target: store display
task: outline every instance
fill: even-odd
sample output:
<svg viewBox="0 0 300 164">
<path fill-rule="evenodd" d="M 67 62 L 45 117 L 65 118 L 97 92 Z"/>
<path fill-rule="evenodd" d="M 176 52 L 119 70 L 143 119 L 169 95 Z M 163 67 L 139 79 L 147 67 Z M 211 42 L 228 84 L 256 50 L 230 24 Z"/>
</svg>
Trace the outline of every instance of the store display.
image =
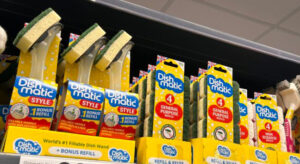
<svg viewBox="0 0 300 164">
<path fill-rule="evenodd" d="M 194 61 L 187 57 L 169 49 L 177 46 L 170 42 L 167 51 L 157 48 L 156 41 L 149 42 L 147 37 L 142 38 L 143 34 L 120 24 L 113 26 L 102 22 L 109 36 L 120 29 L 107 43 L 106 33 L 96 22 L 80 35 L 73 33 L 67 39 L 61 31 L 63 26 L 60 22 L 61 18 L 53 9 L 49 8 L 36 17 L 19 32 L 13 43 L 20 51 L 20 56 L 0 55 L 0 140 L 3 140 L 1 149 L 3 153 L 14 153 L 30 155 L 33 160 L 35 155 L 88 159 L 120 163 L 179 163 L 183 164 L 194 163 L 230 163 L 235 164 L 248 163 L 299 163 L 300 155 L 286 152 L 299 152 L 300 148 L 300 74 L 290 81 L 285 80 L 274 87 L 271 82 L 283 80 L 273 74 L 271 80 L 255 82 L 257 75 L 253 74 L 250 82 L 246 70 L 233 61 L 208 55 L 205 57 L 201 56 Z M 168 57 L 157 55 L 156 66 L 149 64 L 147 71 L 139 70 L 139 77 L 133 77 L 130 85 L 130 73 L 136 72 L 145 62 L 140 62 L 142 57 L 135 58 L 137 54 L 148 55 L 145 60 L 154 59 L 154 53 L 165 53 Z M 194 63 L 202 64 L 210 59 L 229 65 L 228 66 L 208 61 L 208 69 L 198 68 L 198 76 L 188 75 L 195 74 Z M 62 14 L 62 20 L 66 21 L 66 32 L 80 30 L 87 25 L 84 19 L 82 25 L 70 28 L 72 19 L 66 20 Z M 7 37 L 0 25 L 0 54 L 4 51 Z M 59 54 L 62 43 L 69 38 L 69 45 Z M 254 99 L 250 99 L 253 90 L 267 87 L 263 93 L 254 92 Z M 133 46 L 132 36 L 138 49 L 131 50 Z M 181 47 L 178 52 L 190 52 Z M 208 52 L 210 47 L 199 54 Z M 234 67 L 235 78 L 233 78 L 233 68 L 227 66 Z M 133 23 L 136 18 L 127 20 Z M 275 58 L 280 62 L 286 59 Z M 7 28 L 8 33 L 15 30 Z M 61 9 L 58 13 L 65 13 Z M 116 15 L 111 16 L 117 20 Z M 191 53 L 198 52 L 194 49 Z"/>
</svg>

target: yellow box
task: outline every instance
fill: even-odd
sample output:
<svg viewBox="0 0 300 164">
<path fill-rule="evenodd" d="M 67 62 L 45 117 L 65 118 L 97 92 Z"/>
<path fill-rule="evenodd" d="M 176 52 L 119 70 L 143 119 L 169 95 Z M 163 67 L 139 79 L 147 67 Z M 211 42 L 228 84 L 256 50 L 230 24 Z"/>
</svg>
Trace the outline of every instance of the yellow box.
<svg viewBox="0 0 300 164">
<path fill-rule="evenodd" d="M 300 162 L 300 154 L 293 153 L 281 152 L 277 152 L 278 162 L 278 164 L 299 164 Z"/>
<path fill-rule="evenodd" d="M 9 127 L 4 139 L 1 150 L 6 153 L 14 153 L 32 155 L 52 156 L 77 158 L 119 162 L 134 162 L 135 142 L 133 141 L 114 139 L 91 136 L 60 132 L 50 131 L 45 130 L 31 129 L 11 126 Z"/>
<path fill-rule="evenodd" d="M 239 101 L 240 117 L 240 143 L 245 145 L 249 145 L 252 138 L 250 140 L 249 135 L 249 121 L 250 121 L 248 117 L 247 99 L 247 89 L 244 89 L 240 88 L 239 90 L 240 92 L 239 97 Z"/>
<path fill-rule="evenodd" d="M 277 155 L 276 151 L 269 150 L 267 149 L 261 148 L 245 145 L 243 145 L 241 151 L 240 149 L 241 155 L 244 159 L 244 163 L 247 164 L 262 164 L 260 163 L 269 164 L 277 164 Z M 279 164 L 281 164 L 280 161 Z"/>
<path fill-rule="evenodd" d="M 193 163 L 195 164 L 208 163 L 218 163 L 218 164 L 222 163 L 238 164 L 242 164 L 243 162 L 243 157 L 244 153 L 241 151 L 241 147 L 240 145 L 229 142 L 218 141 L 213 139 L 203 138 L 199 138 L 197 139 L 193 139 L 191 140 L 193 149 Z"/>
<path fill-rule="evenodd" d="M 162 139 L 150 137 L 141 137 L 137 142 L 137 163 L 140 164 L 154 163 L 169 164 L 187 164 L 191 163 L 191 144 L 192 143 L 183 141 Z"/>
</svg>

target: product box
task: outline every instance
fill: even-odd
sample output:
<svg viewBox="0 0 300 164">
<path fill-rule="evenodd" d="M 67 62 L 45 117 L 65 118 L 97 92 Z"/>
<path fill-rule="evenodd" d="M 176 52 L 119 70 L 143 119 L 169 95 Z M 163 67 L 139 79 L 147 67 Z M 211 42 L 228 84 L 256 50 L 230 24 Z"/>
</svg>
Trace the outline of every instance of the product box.
<svg viewBox="0 0 300 164">
<path fill-rule="evenodd" d="M 243 144 L 248 145 L 250 144 L 249 131 L 249 121 L 252 121 L 248 118 L 247 95 L 247 89 L 244 89 L 240 88 L 239 91 L 239 102 L 240 118 L 240 143 Z"/>
<path fill-rule="evenodd" d="M 299 164 L 300 162 L 300 154 L 293 153 L 281 152 L 277 152 L 278 162 L 278 164 Z"/>
<path fill-rule="evenodd" d="M 55 82 L 51 81 L 41 81 L 24 77 L 17 76 L 15 82 L 10 103 L 10 112 L 7 117 L 6 128 L 9 126 L 17 126 L 30 128 L 43 129 L 50 129 L 50 127 L 54 111 L 56 98 L 57 86 Z"/>
<path fill-rule="evenodd" d="M 240 145 L 229 142 L 218 141 L 213 139 L 203 138 L 199 138 L 195 139 L 191 140 L 192 145 L 193 159 L 193 163 L 196 164 L 206 163 L 223 164 L 244 164 L 243 159 L 244 153 L 245 152 L 241 151 L 241 147 Z"/>
<path fill-rule="evenodd" d="M 242 148 L 240 149 L 241 155 L 245 164 L 263 164 L 261 163 L 268 164 L 277 164 L 277 159 L 277 155 L 276 151 L 266 149 L 262 148 L 255 147 L 246 145 L 242 145 Z M 282 164 L 283 163 L 278 163 L 278 164 Z"/>
<path fill-rule="evenodd" d="M 90 135 L 96 135 L 100 124 L 100 120 L 103 109 L 104 104 L 104 89 L 86 84 L 82 84 L 77 82 L 72 81 L 68 81 L 65 85 L 62 92 L 61 101 L 58 107 L 58 112 L 56 116 L 58 120 L 56 129 L 59 131 L 64 131 L 74 133 Z"/>
<path fill-rule="evenodd" d="M 62 157 L 66 157 L 99 160 L 103 161 L 124 162 L 134 162 L 135 142 L 133 141 L 114 139 L 92 136 L 60 132 L 16 127 L 9 127 L 5 136 L 5 140 L 2 144 L 1 150 L 5 153 L 14 153 L 30 155 L 53 156 Z"/>
<path fill-rule="evenodd" d="M 0 136 L 4 136 L 3 135 L 5 132 L 6 118 L 9 113 L 9 105 L 0 105 Z"/>
<path fill-rule="evenodd" d="M 153 127 L 153 137 L 158 138 L 170 139 L 181 140 L 183 139 L 183 114 L 184 92 L 184 63 L 173 59 L 158 56 L 156 68 L 155 83 L 155 99 L 154 104 Z M 148 116 L 149 114 L 145 114 Z"/>
<path fill-rule="evenodd" d="M 254 105 L 256 113 L 257 130 L 258 138 L 258 147 L 270 149 L 275 150 L 281 150 L 280 130 L 279 127 L 279 119 L 276 100 L 276 96 L 275 95 L 265 94 L 261 94 L 255 99 L 255 103 Z"/>
<path fill-rule="evenodd" d="M 105 91 L 105 103 L 103 119 L 101 125 L 99 136 L 103 137 L 123 139 L 130 140 L 134 140 L 136 128 L 138 121 L 138 110 L 139 104 L 138 95 L 134 93 L 124 92 L 107 89 Z"/>
<path fill-rule="evenodd" d="M 169 140 L 150 137 L 141 137 L 137 142 L 137 163 L 140 164 L 147 164 L 145 163 L 154 164 L 191 164 L 191 143 L 189 142 L 174 140 Z"/>
<path fill-rule="evenodd" d="M 208 62 L 208 69 L 204 76 L 200 79 L 199 84 L 200 91 L 199 96 L 200 102 L 198 106 L 201 108 L 197 110 L 204 111 L 199 113 L 198 127 L 207 127 L 205 129 L 203 128 L 202 137 L 205 138 L 213 138 L 217 140 L 233 142 L 234 136 L 233 125 L 234 127 L 233 121 L 234 117 L 233 110 L 233 91 L 232 76 L 233 70 L 229 67 L 211 62 Z M 200 126 L 199 122 L 203 124 Z"/>
</svg>

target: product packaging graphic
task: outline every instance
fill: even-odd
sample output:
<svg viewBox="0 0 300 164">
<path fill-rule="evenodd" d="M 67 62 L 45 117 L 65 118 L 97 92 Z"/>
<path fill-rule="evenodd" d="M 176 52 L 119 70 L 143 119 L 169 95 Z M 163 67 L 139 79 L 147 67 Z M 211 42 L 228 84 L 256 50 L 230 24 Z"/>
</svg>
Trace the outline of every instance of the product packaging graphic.
<svg viewBox="0 0 300 164">
<path fill-rule="evenodd" d="M 155 79 L 155 99 L 154 104 L 153 127 L 153 137 L 158 138 L 170 139 L 181 140 L 183 139 L 183 114 L 184 92 L 184 63 L 173 59 L 158 56 Z M 148 116 L 147 112 L 151 112 L 146 110 L 146 114 Z"/>
<path fill-rule="evenodd" d="M 190 164 L 192 155 L 191 154 L 191 143 L 189 142 L 175 140 L 171 140 L 161 139 L 150 137 L 141 137 L 137 142 L 137 148 L 138 146 L 137 155 L 137 163 L 144 164 L 148 163 L 155 164 Z"/>
<path fill-rule="evenodd" d="M 3 135 L 5 130 L 6 118 L 9 113 L 9 105 L 0 105 L 0 136 L 1 136 Z"/>
<path fill-rule="evenodd" d="M 278 162 L 278 164 L 299 164 L 300 162 L 300 155 L 295 153 L 278 152 L 277 152 Z"/>
<path fill-rule="evenodd" d="M 138 112 L 139 102 L 137 94 L 106 89 L 105 92 L 105 101 L 104 114 L 102 122 L 99 136 L 104 137 L 112 138 L 116 138 L 130 140 L 134 140 L 136 128 L 138 121 Z"/>
<path fill-rule="evenodd" d="M 247 100 L 247 90 L 245 89 L 240 88 L 239 93 L 239 102 L 240 118 L 240 143 L 242 144 L 249 145 L 250 141 L 249 136 L 249 121 L 251 121 L 252 120 L 248 119 L 248 115 Z"/>
<path fill-rule="evenodd" d="M 14 127 L 10 126 L 5 136 L 5 139 L 2 145 L 2 151 L 6 153 L 14 153 L 30 155 L 52 156 L 65 157 L 99 160 L 104 161 L 112 161 L 118 163 L 133 163 L 134 161 L 135 142 L 127 140 L 114 139 L 92 136 L 60 132 L 43 130 L 23 128 L 19 127 Z"/>
<path fill-rule="evenodd" d="M 32 128 L 43 129 L 50 129 L 50 127 L 54 111 L 55 105 L 56 95 L 57 89 L 56 91 L 57 85 L 52 81 L 46 81 L 42 82 L 38 80 L 17 76 L 16 78 L 10 103 L 10 112 L 7 117 L 6 128 L 9 126 L 15 126 Z"/>
<path fill-rule="evenodd" d="M 275 150 L 281 150 L 280 132 L 279 125 L 279 119 L 276 100 L 276 96 L 275 95 L 265 94 L 260 94 L 255 100 L 255 105 L 254 105 L 256 113 L 258 141 L 258 146 L 264 148 Z"/>
<path fill-rule="evenodd" d="M 72 81 L 68 81 L 65 85 L 62 94 L 62 98 L 58 107 L 58 112 L 56 115 L 58 121 L 56 129 L 59 131 L 64 131 L 74 133 L 90 135 L 96 135 L 100 124 L 100 120 L 103 109 L 104 97 L 104 89 L 97 87 Z"/>
<path fill-rule="evenodd" d="M 191 142 L 192 142 L 193 162 L 195 164 L 205 163 L 222 164 L 243 164 L 243 154 L 245 154 L 241 151 L 241 147 L 240 145 L 229 142 L 218 141 L 213 139 L 203 138 L 200 138 L 196 139 L 192 139 Z"/>
<path fill-rule="evenodd" d="M 246 145 L 242 145 L 241 147 L 243 147 L 239 150 L 241 153 L 242 158 L 243 156 L 244 162 L 246 164 L 277 164 L 277 159 L 277 155 L 276 151 L 269 150 L 267 149 L 250 146 Z M 278 164 L 282 164 L 280 163 L 278 163 Z"/>
<path fill-rule="evenodd" d="M 219 64 L 215 64 L 209 61 L 208 69 L 205 76 L 201 77 L 199 84 L 200 92 L 199 97 L 200 95 L 200 106 L 203 110 L 208 112 L 204 112 L 203 116 L 199 115 L 200 119 L 204 119 L 207 118 L 207 125 L 202 125 L 207 127 L 206 138 L 213 138 L 217 140 L 233 142 L 234 135 L 233 126 L 233 97 L 232 74 L 232 68 Z M 202 88 L 207 88 L 206 90 Z"/>
</svg>

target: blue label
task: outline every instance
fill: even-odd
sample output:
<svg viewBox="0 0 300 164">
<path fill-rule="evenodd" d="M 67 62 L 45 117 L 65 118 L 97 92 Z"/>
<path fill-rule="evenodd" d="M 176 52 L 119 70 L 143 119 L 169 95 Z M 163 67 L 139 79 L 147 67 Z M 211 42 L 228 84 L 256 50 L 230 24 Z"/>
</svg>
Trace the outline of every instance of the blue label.
<svg viewBox="0 0 300 164">
<path fill-rule="evenodd" d="M 238 103 L 240 111 L 240 116 L 247 116 L 248 112 L 247 107 L 246 105 L 242 103 Z"/>
<path fill-rule="evenodd" d="M 29 117 L 33 117 L 46 118 L 52 118 L 54 109 L 52 108 L 54 107 L 45 107 L 33 106 L 29 106 Z"/>
<path fill-rule="evenodd" d="M 80 117 L 81 119 L 96 120 L 96 121 L 100 120 L 101 114 L 101 110 L 93 110 L 80 108 L 80 113 L 81 111 Z"/>
<path fill-rule="evenodd" d="M 261 104 L 257 104 L 255 105 L 256 111 L 257 115 L 258 113 L 259 118 L 263 119 L 267 119 L 271 121 L 277 121 L 278 119 L 278 112 L 276 110 L 272 109 L 268 106 L 262 106 Z"/>
<path fill-rule="evenodd" d="M 218 145 L 217 149 L 219 154 L 222 156 L 226 157 L 230 157 L 231 153 L 230 149 L 224 146 Z"/>
<path fill-rule="evenodd" d="M 1 117 L 3 122 L 6 123 L 6 117 L 9 113 L 9 107 L 10 109 L 9 105 L 0 105 L 0 117 Z"/>
<path fill-rule="evenodd" d="M 174 147 L 170 145 L 163 145 L 162 147 L 162 151 L 164 154 L 164 155 L 172 157 L 175 157 L 177 154 L 177 149 Z"/>
<path fill-rule="evenodd" d="M 125 163 L 130 161 L 130 157 L 129 153 L 125 150 L 119 149 L 119 150 L 115 148 L 113 148 L 109 150 L 109 157 L 112 161 L 117 162 L 123 162 Z"/>
<path fill-rule="evenodd" d="M 89 85 L 86 85 L 78 83 L 73 81 L 69 81 L 68 88 L 68 89 L 71 93 L 71 97 L 76 100 L 78 100 L 82 99 L 96 102 L 101 103 L 104 101 L 104 96 L 103 92 L 100 91 L 94 88 Z"/>
<path fill-rule="evenodd" d="M 105 94 L 106 99 L 108 99 L 109 103 L 112 107 L 119 107 L 119 106 L 131 108 L 137 109 L 139 105 L 139 102 L 137 97 L 133 95 L 129 94 L 125 92 L 116 91 L 112 90 L 106 89 Z"/>
<path fill-rule="evenodd" d="M 233 94 L 233 90 L 232 86 L 228 83 L 227 83 L 222 79 L 220 78 L 216 79 L 215 76 L 211 75 L 207 75 L 207 83 L 210 88 L 210 89 L 212 92 L 221 94 L 225 96 L 226 97 L 231 97 Z"/>
<path fill-rule="evenodd" d="M 259 150 L 255 150 L 255 155 L 257 158 L 258 159 L 264 161 L 268 160 L 267 159 L 267 154 L 264 152 Z"/>
<path fill-rule="evenodd" d="M 160 88 L 165 89 L 171 90 L 175 92 L 176 93 L 182 93 L 184 89 L 184 85 L 183 81 L 178 78 L 176 78 L 173 74 L 167 73 L 169 74 L 165 74 L 165 72 L 161 70 L 157 70 L 156 73 L 156 80 L 158 83 Z"/>
<path fill-rule="evenodd" d="M 14 144 L 14 149 L 17 153 L 31 155 L 39 155 L 41 152 L 41 147 L 39 143 L 38 142 L 30 141 L 32 140 L 27 140 L 27 141 L 23 139 L 17 139 Z"/>
<path fill-rule="evenodd" d="M 292 164 L 300 164 L 300 159 L 298 157 L 294 156 L 291 155 L 289 158 L 289 159 L 291 163 Z"/>
<path fill-rule="evenodd" d="M 137 125 L 138 120 L 138 116 L 123 115 L 119 115 L 119 124 L 122 125 Z"/>
<path fill-rule="evenodd" d="M 23 77 L 17 76 L 15 82 L 15 86 L 18 90 L 18 94 L 23 97 L 33 96 L 38 97 L 53 99 L 57 98 L 56 97 L 56 88 L 53 87 L 42 82 L 38 80 L 31 79 Z"/>
</svg>

